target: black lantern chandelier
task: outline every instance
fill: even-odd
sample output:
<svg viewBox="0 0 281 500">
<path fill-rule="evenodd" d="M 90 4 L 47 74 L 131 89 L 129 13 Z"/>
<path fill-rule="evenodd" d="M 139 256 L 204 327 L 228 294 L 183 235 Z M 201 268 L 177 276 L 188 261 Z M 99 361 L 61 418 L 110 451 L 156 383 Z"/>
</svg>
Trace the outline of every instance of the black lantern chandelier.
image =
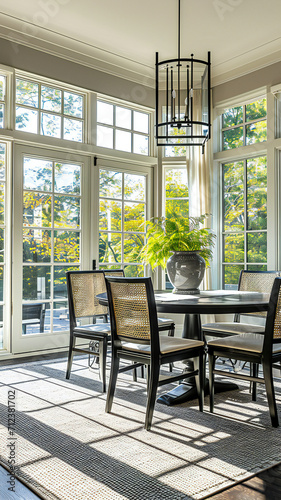
<svg viewBox="0 0 281 500">
<path fill-rule="evenodd" d="M 201 146 L 203 153 L 205 144 L 211 137 L 210 97 L 211 91 L 210 86 L 211 78 L 210 74 L 211 64 L 209 51 L 207 61 L 197 59 L 191 54 L 190 58 L 180 58 L 180 0 L 178 0 L 178 58 L 160 61 L 156 52 L 156 135 L 157 145 L 162 146 Z M 197 91 L 196 101 L 198 104 L 198 109 L 194 109 L 195 94 Z"/>
</svg>

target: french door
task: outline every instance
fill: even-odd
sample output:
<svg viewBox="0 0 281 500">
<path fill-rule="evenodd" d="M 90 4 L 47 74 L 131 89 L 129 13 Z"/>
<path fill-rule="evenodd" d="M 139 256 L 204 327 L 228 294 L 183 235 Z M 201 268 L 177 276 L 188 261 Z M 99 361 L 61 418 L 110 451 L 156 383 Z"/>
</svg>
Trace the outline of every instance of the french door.
<svg viewBox="0 0 281 500">
<path fill-rule="evenodd" d="M 69 344 L 69 322 L 67 302 L 66 270 L 76 270 L 90 267 L 90 247 L 89 238 L 90 216 L 89 204 L 90 194 L 90 158 L 79 155 L 57 152 L 27 146 L 15 145 L 14 201 L 13 208 L 14 223 L 13 228 L 13 267 L 12 290 L 13 313 L 12 318 L 12 353 L 58 349 Z"/>
</svg>

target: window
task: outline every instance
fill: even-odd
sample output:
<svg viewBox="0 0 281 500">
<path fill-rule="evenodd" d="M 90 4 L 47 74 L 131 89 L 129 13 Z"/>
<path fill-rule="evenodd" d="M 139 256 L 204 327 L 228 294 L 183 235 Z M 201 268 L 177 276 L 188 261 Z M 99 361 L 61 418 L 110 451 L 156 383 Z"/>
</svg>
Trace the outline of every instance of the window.
<svg viewBox="0 0 281 500">
<path fill-rule="evenodd" d="M 189 213 L 189 200 L 188 196 L 187 175 L 187 171 L 186 167 L 174 167 L 170 166 L 164 168 L 165 188 L 165 215 L 167 218 L 180 214 L 184 216 L 188 217 Z M 165 277 L 166 289 L 173 288 L 166 273 Z"/>
<path fill-rule="evenodd" d="M 113 149 L 121 151 L 134 153 L 149 156 L 149 113 L 147 113 L 99 100 L 97 102 L 97 146 Z"/>
<path fill-rule="evenodd" d="M 248 104 L 226 109 L 222 116 L 222 150 L 232 149 L 253 144 L 259 142 L 263 142 L 267 140 L 267 122 L 266 99 L 264 98 Z"/>
<path fill-rule="evenodd" d="M 99 180 L 99 268 L 124 268 L 127 276 L 143 276 L 144 272 L 143 266 L 139 257 L 140 252 L 144 244 L 145 236 L 145 222 L 147 218 L 147 197 L 146 176 L 142 174 L 138 174 L 113 170 L 100 169 Z"/>
<path fill-rule="evenodd" d="M 168 217 L 173 215 L 179 213 L 188 217 L 189 205 L 188 198 L 187 175 L 187 171 L 186 167 L 165 167 L 165 216 Z"/>
<path fill-rule="evenodd" d="M 54 161 L 46 159 L 25 156 L 23 160 L 23 284 L 22 300 L 23 300 L 22 319 L 23 335 L 63 331 L 69 328 L 67 317 L 67 308 L 66 271 L 79 269 L 80 260 L 81 220 L 80 210 L 81 194 L 81 165 Z M 36 303 L 41 305 L 39 321 L 29 321 L 27 310 L 35 309 Z"/>
<path fill-rule="evenodd" d="M 21 78 L 16 78 L 16 130 L 79 142 L 84 142 L 84 97 L 82 94 L 65 90 L 55 86 Z"/>
<path fill-rule="evenodd" d="M 223 241 L 223 282 L 224 288 L 237 288 L 239 274 L 242 269 L 253 270 L 267 270 L 267 170 L 266 157 L 262 156 L 244 160 L 231 162 L 223 164 L 223 225 L 222 229 Z"/>
<path fill-rule="evenodd" d="M 165 134 L 171 136 L 171 140 L 170 138 L 169 141 L 171 144 L 176 144 L 173 146 L 165 146 L 164 151 L 164 156 L 167 157 L 181 157 L 181 156 L 185 157 L 186 155 L 186 146 L 180 146 L 181 140 L 182 139 L 178 138 L 173 139 L 172 137 L 176 134 L 185 135 L 187 134 L 187 129 L 183 128 L 177 129 L 179 128 L 171 127 L 172 126 L 168 127 L 168 134 Z M 184 116 L 184 112 L 180 114 L 182 119 Z M 187 140 L 185 139 L 183 140 L 182 141 L 184 142 Z M 165 113 L 162 115 L 165 116 Z M 180 145 L 175 145 L 178 144 Z"/>
</svg>

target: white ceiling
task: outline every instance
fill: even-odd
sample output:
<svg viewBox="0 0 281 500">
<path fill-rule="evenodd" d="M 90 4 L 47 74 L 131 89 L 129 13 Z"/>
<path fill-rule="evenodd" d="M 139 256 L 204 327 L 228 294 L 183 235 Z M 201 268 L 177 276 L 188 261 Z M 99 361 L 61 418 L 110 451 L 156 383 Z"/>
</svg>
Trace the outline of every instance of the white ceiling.
<svg viewBox="0 0 281 500">
<path fill-rule="evenodd" d="M 0 0 L 0 36 L 59 55 L 88 64 L 90 60 L 92 66 L 121 76 L 127 76 L 152 85 L 156 50 L 161 59 L 177 56 L 177 18 L 178 0 L 75 0 Z M 208 50 L 211 50 L 213 83 L 219 83 L 233 77 L 281 60 L 281 39 L 280 32 L 281 4 L 280 0 L 181 0 L 181 56 L 189 57 L 192 51 L 196 58 L 206 59 Z"/>
</svg>

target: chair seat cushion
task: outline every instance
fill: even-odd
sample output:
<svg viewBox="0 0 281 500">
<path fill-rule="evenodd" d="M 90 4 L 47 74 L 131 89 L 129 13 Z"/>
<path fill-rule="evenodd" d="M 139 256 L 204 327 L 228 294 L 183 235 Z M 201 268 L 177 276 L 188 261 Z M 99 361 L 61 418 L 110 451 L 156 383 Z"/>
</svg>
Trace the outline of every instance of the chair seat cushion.
<svg viewBox="0 0 281 500">
<path fill-rule="evenodd" d="M 172 337 L 160 336 L 160 350 L 162 354 L 166 354 L 177 351 L 181 351 L 198 347 L 204 347 L 204 342 L 191 339 L 187 339 L 179 338 Z M 137 344 L 128 342 L 122 342 L 122 347 L 131 351 L 144 352 L 148 354 L 150 353 L 150 345 Z"/>
<path fill-rule="evenodd" d="M 224 338 L 212 340 L 207 343 L 208 347 L 222 348 L 230 348 L 233 350 L 243 350 L 249 352 L 258 353 L 262 353 L 264 339 L 264 335 L 259 334 L 247 333 L 243 333 L 245 334 L 231 336 Z M 274 354 L 281 353 L 281 343 L 277 343 L 272 345 L 272 351 Z"/>
<path fill-rule="evenodd" d="M 231 335 L 249 333 L 253 333 L 264 334 L 265 330 L 265 327 L 261 325 L 249 324 L 245 323 L 233 322 L 217 322 L 215 323 L 207 323 L 202 326 L 202 331 L 205 333 L 213 333 L 218 332 L 218 334 L 223 334 L 227 335 L 228 333 Z"/>
<path fill-rule="evenodd" d="M 263 348 L 264 336 L 259 334 L 249 333 L 242 333 L 244 334 L 231 336 L 224 338 L 219 338 L 208 342 L 208 347 L 217 348 L 229 348 L 233 350 L 239 350 L 256 353 L 261 353 Z"/>
<path fill-rule="evenodd" d="M 94 324 L 84 325 L 78 326 L 73 329 L 73 334 L 77 333 L 82 334 L 84 333 L 88 335 L 95 334 L 105 334 L 109 335 L 111 331 L 110 327 L 110 323 L 97 323 L 99 324 Z"/>
</svg>

